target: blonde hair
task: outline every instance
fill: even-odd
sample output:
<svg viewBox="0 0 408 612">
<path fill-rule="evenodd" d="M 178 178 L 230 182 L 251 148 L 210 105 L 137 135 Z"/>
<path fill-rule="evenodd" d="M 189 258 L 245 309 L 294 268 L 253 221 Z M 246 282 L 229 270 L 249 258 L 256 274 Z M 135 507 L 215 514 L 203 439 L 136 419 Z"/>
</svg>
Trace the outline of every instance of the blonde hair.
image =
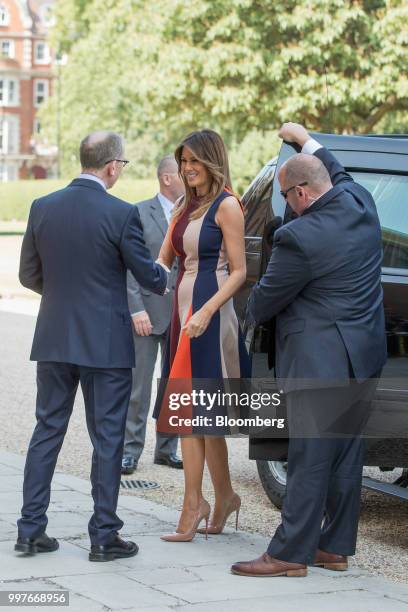
<svg viewBox="0 0 408 612">
<path fill-rule="evenodd" d="M 176 218 L 183 214 L 192 198 L 196 195 L 195 188 L 190 187 L 181 172 L 181 160 L 184 146 L 189 148 L 192 152 L 197 160 L 205 166 L 211 178 L 211 185 L 208 194 L 203 198 L 199 206 L 190 214 L 190 219 L 196 219 L 202 216 L 210 207 L 215 200 L 226 188 L 232 192 L 232 188 L 229 168 L 228 157 L 225 145 L 220 135 L 215 131 L 208 129 L 191 132 L 179 145 L 176 149 L 174 154 L 178 167 L 179 173 L 183 181 L 185 189 L 185 195 L 175 207 L 173 217 Z"/>
</svg>

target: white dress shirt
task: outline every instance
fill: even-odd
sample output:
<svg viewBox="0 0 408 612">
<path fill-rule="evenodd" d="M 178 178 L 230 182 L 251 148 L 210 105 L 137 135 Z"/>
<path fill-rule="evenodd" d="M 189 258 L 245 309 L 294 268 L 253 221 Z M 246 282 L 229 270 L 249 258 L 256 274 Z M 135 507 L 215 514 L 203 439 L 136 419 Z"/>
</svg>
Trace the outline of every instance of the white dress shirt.
<svg viewBox="0 0 408 612">
<path fill-rule="evenodd" d="M 315 153 L 318 149 L 322 148 L 322 146 L 319 142 L 312 138 L 309 138 L 302 148 L 302 153 L 311 155 Z"/>
<path fill-rule="evenodd" d="M 157 195 L 161 205 L 168 224 L 170 223 L 170 220 L 172 212 L 174 207 L 174 203 L 171 201 L 160 192 Z"/>
<path fill-rule="evenodd" d="M 323 146 L 316 140 L 312 138 L 309 138 L 303 146 L 301 152 L 305 154 L 309 154 L 312 155 Z M 325 192 L 324 192 L 317 198 L 313 200 L 308 204 L 307 208 L 308 208 L 323 196 Z"/>
</svg>

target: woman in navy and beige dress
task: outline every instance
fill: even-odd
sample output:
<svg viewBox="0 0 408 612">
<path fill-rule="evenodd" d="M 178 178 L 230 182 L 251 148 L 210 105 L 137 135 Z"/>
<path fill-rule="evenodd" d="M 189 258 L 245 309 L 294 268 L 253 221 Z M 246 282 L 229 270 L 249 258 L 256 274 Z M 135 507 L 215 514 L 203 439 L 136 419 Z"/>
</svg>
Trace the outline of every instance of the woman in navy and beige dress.
<svg viewBox="0 0 408 612">
<path fill-rule="evenodd" d="M 179 269 L 166 360 L 163 368 L 161 389 L 158 394 L 154 414 L 159 432 L 180 434 L 185 478 L 185 489 L 183 507 L 176 532 L 162 537 L 168 541 L 187 541 L 193 538 L 201 521 L 206 519 L 206 533 L 220 533 L 229 515 L 235 511 L 237 520 L 241 501 L 232 488 L 228 463 L 228 453 L 225 438 L 212 428 L 169 424 L 174 413 L 169 406 L 169 390 L 191 387 L 192 380 L 196 386 L 199 379 L 218 381 L 229 378 L 238 379 L 250 376 L 250 365 L 233 305 L 233 296 L 244 282 L 246 275 L 244 240 L 244 217 L 241 204 L 232 192 L 226 149 L 220 136 L 212 130 L 195 131 L 185 138 L 176 150 L 175 155 L 185 187 L 185 197 L 177 203 L 158 261 L 170 267 L 175 257 L 179 257 Z M 215 492 L 215 503 L 209 527 L 210 506 L 201 493 L 204 462 L 207 462 Z M 182 409 L 181 414 L 193 418 L 203 410 L 190 404 Z"/>
</svg>

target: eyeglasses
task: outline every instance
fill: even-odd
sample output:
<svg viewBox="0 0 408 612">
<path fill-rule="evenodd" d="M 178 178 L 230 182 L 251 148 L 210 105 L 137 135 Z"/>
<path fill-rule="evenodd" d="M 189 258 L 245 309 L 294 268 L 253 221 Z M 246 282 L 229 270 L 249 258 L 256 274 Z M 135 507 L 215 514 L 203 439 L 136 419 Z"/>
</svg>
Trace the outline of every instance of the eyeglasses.
<svg viewBox="0 0 408 612">
<path fill-rule="evenodd" d="M 109 163 L 111 163 L 113 161 L 121 162 L 123 164 L 123 168 L 124 167 L 131 162 L 129 160 L 117 159 L 112 159 L 105 162 L 105 166 L 106 165 Z"/>
<path fill-rule="evenodd" d="M 299 187 L 307 185 L 309 183 L 306 181 L 301 183 L 300 183 L 291 187 L 284 191 L 281 190 L 280 193 L 285 200 L 287 199 L 287 195 L 289 192 L 297 187 Z"/>
</svg>

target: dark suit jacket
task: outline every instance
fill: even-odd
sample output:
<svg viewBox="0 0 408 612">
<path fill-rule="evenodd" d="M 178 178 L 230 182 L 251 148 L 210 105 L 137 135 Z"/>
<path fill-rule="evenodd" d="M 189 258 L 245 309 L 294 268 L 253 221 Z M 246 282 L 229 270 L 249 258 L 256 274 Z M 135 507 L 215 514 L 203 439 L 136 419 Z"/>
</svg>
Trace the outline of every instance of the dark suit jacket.
<svg viewBox="0 0 408 612">
<path fill-rule="evenodd" d="M 278 229 L 275 234 L 271 258 L 265 274 L 250 295 L 248 307 L 250 316 L 258 323 L 276 316 L 276 376 L 282 380 L 285 391 L 308 387 L 313 380 L 316 387 L 325 386 L 332 381 L 347 381 L 351 367 L 356 380 L 362 381 L 377 373 L 385 363 L 387 355 L 381 281 L 382 248 L 380 223 L 372 196 L 367 190 L 355 182 L 328 150 L 321 148 L 314 153 L 328 168 L 334 187 L 314 203 L 301 216 Z"/>
<path fill-rule="evenodd" d="M 163 334 L 167 329 L 169 325 L 171 316 L 172 306 L 177 270 L 177 263 L 174 263 L 169 277 L 168 284 L 169 292 L 164 296 L 157 296 L 147 288 L 140 285 L 129 270 L 128 273 L 128 301 L 131 314 L 145 310 L 148 314 L 153 327 L 153 334 Z M 153 258 L 157 259 L 161 247 L 168 228 L 168 224 L 161 204 L 157 196 L 151 199 L 143 201 L 137 204 L 143 229 L 143 234 L 145 242 Z"/>
<path fill-rule="evenodd" d="M 127 301 L 126 268 L 130 269 L 141 285 L 161 294 L 166 290 L 167 275 L 161 266 L 154 264 L 143 240 L 143 233 L 137 208 L 109 194 L 97 182 L 86 179 L 77 179 L 65 188 L 33 202 L 22 247 L 20 265 L 20 280 L 23 285 L 41 294 L 42 298 L 33 343 L 31 359 L 37 361 L 67 362 L 84 366 L 104 368 L 131 368 L 135 362 L 131 320 Z"/>
</svg>

